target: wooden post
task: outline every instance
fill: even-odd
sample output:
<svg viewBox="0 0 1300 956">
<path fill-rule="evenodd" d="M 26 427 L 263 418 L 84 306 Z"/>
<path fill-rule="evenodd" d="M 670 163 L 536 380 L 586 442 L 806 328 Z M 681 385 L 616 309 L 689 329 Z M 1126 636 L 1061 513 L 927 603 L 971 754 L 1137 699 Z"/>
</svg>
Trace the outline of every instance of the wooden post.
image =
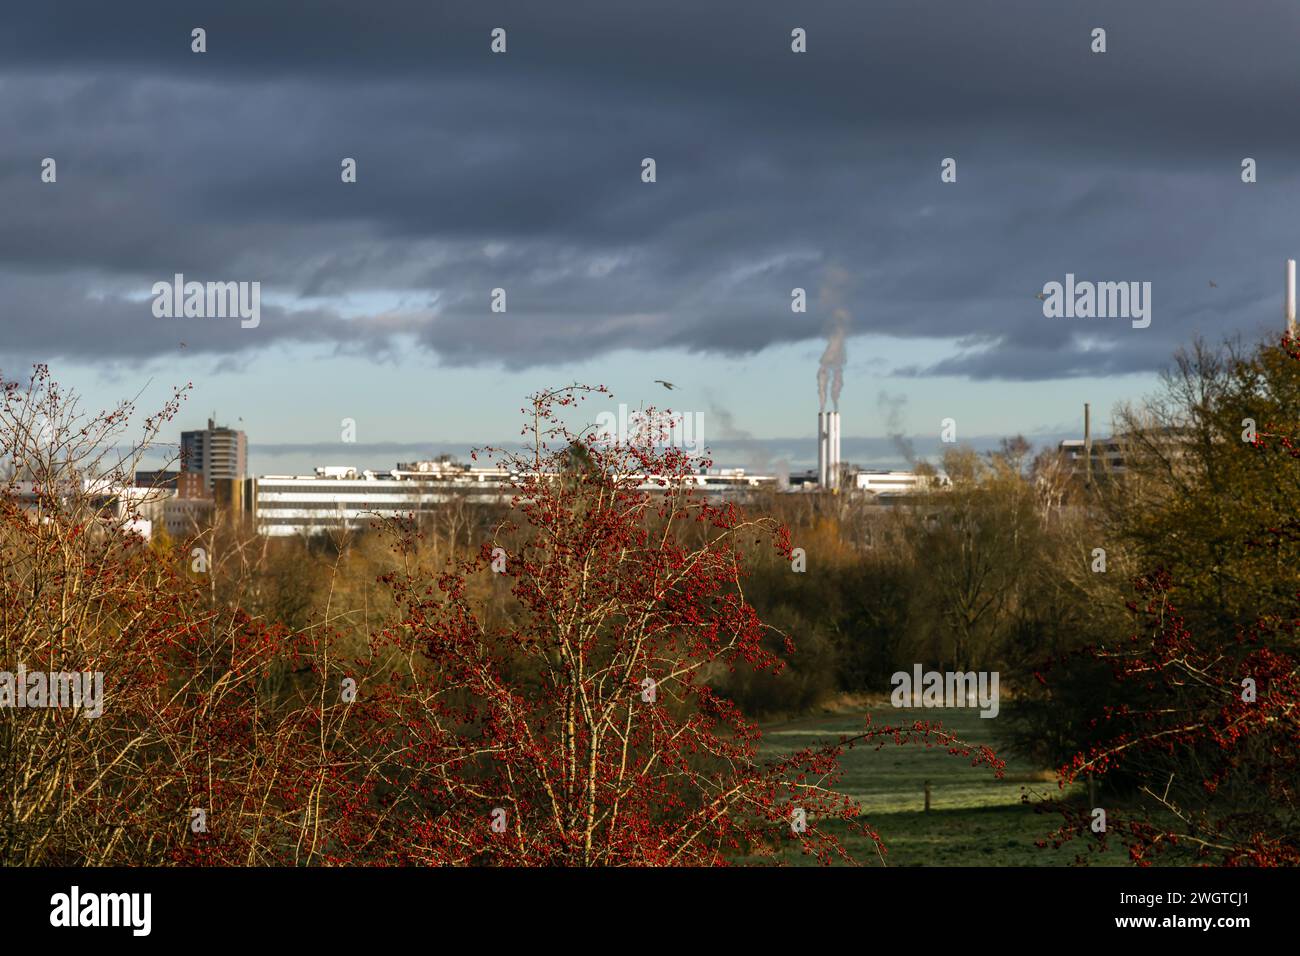
<svg viewBox="0 0 1300 956">
<path fill-rule="evenodd" d="M 931 786 L 930 781 L 926 780 L 924 783 L 924 790 L 925 812 L 929 813 L 931 809 Z"/>
</svg>

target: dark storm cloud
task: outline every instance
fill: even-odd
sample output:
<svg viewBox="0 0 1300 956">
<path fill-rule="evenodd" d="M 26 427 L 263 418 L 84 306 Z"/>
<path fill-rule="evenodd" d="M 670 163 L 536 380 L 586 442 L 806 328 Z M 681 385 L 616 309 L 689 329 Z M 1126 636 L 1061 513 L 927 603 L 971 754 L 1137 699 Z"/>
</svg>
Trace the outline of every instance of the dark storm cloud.
<svg viewBox="0 0 1300 956">
<path fill-rule="evenodd" d="M 276 342 L 384 354 L 411 340 L 452 364 L 500 362 L 512 368 L 656 346 L 735 356 L 823 335 L 816 294 L 828 267 L 843 269 L 852 330 L 962 342 L 954 357 L 910 373 L 1025 379 L 1151 370 L 1188 336 L 1276 326 L 1281 259 L 1292 254 L 1300 132 L 1284 120 L 1300 81 L 1293 55 L 1300 19 L 1293 2 L 1096 2 L 1082 8 L 1036 2 L 690 3 L 288 4 L 46 3 L 0 13 L 0 204 L 0 354 L 128 361 L 166 355 L 182 340 L 195 351 L 232 358 Z M 153 319 L 144 296 L 176 271 L 201 280 L 258 280 L 273 301 L 259 330 Z M 1153 282 L 1153 325 L 1044 318 L 1035 292 L 1071 271 L 1082 279 Z M 509 30 L 509 54 L 490 55 L 487 32 L 497 25 Z M 343 316 L 342 300 L 404 302 Z M 1260 184 L 1240 183 L 1241 157 L 1260 160 Z M 1091 27 L 1107 27 L 1110 53 L 1088 52 Z M 790 313 L 791 287 L 809 289 L 809 315 Z M 41 157 L 59 160 L 58 185 L 38 182 Z M 791 27 L 808 29 L 809 54 L 789 53 Z M 358 159 L 359 183 L 339 183 L 341 157 Z M 189 30 L 207 28 L 209 53 L 189 53 Z M 939 183 L 939 160 L 958 158 L 958 183 Z M 508 290 L 507 316 L 487 311 L 492 288 Z M 659 182 L 639 182 L 641 157 L 657 159 Z"/>
<path fill-rule="evenodd" d="M 106 362 L 128 360 L 143 355 L 179 356 L 184 349 L 188 355 L 238 353 L 255 346 L 264 348 L 280 344 L 311 343 L 325 345 L 340 353 L 383 354 L 392 350 L 396 339 L 410 332 L 415 319 L 384 314 L 359 322 L 322 309 L 289 310 L 263 301 L 257 328 L 242 328 L 241 318 L 155 318 L 151 298 L 128 298 L 111 293 L 85 292 L 72 283 L 62 287 L 41 279 L 9 278 L 4 285 L 6 348 L 1 353 L 39 361 L 52 354 L 84 354 Z"/>
</svg>

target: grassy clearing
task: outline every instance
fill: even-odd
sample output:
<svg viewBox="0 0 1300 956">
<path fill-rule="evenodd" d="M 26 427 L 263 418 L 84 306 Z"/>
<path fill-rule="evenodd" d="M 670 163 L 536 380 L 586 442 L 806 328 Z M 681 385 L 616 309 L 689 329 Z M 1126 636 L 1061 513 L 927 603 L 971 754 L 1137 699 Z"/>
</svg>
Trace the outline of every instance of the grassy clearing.
<svg viewBox="0 0 1300 956">
<path fill-rule="evenodd" d="M 1089 853 L 1079 839 L 1059 850 L 1037 848 L 1034 844 L 1060 825 L 1059 814 L 1042 810 L 1042 798 L 1061 796 L 1054 778 L 1038 768 L 1001 752 L 994 721 L 980 718 L 976 710 L 932 710 L 883 708 L 871 710 L 873 726 L 906 724 L 916 720 L 941 720 L 946 729 L 969 743 L 991 745 L 1007 763 L 1005 776 L 999 780 L 989 768 L 972 768 L 967 759 L 951 755 L 941 748 L 888 743 L 881 749 L 860 746 L 844 754 L 838 790 L 861 801 L 865 820 L 880 833 L 888 852 L 884 862 L 894 866 L 1070 866 L 1079 854 L 1087 854 L 1088 865 L 1129 865 L 1127 853 L 1113 842 L 1105 853 Z M 865 712 L 812 716 L 763 727 L 765 756 L 772 757 L 862 730 Z M 837 828 L 855 857 L 866 865 L 881 865 L 870 841 Z M 792 845 L 785 859 L 792 864 L 811 862 Z M 931 813 L 924 813 L 924 783 L 931 781 Z"/>
</svg>

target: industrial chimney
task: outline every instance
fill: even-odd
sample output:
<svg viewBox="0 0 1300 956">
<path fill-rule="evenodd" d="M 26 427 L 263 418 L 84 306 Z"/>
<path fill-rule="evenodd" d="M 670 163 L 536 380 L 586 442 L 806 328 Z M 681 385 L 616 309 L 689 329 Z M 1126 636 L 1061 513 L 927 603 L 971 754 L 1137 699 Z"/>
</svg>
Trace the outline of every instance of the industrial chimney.
<svg viewBox="0 0 1300 956">
<path fill-rule="evenodd" d="M 834 490 L 838 490 L 840 482 L 840 414 L 837 410 L 828 414 L 830 418 L 829 433 L 829 444 L 828 453 L 830 461 L 829 468 L 829 487 Z"/>
<path fill-rule="evenodd" d="M 1284 316 L 1286 320 L 1288 333 L 1294 337 L 1296 333 L 1296 259 L 1287 259 L 1285 272 L 1286 278 L 1284 308 Z"/>
<path fill-rule="evenodd" d="M 819 411 L 817 426 L 818 468 L 818 484 L 821 489 L 826 489 L 828 480 L 828 454 L 829 444 L 827 432 L 827 413 Z"/>
<path fill-rule="evenodd" d="M 820 488 L 827 490 L 837 489 L 839 484 L 840 456 L 840 416 L 838 412 L 820 412 L 818 418 L 818 480 Z"/>
</svg>

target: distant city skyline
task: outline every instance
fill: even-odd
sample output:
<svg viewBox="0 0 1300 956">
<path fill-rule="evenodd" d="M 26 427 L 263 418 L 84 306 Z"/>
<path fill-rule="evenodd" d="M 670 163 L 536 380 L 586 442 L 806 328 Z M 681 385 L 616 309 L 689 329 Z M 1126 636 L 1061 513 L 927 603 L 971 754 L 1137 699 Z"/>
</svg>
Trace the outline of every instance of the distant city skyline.
<svg viewBox="0 0 1300 956">
<path fill-rule="evenodd" d="M 361 394 L 338 388 L 318 397 L 298 375 L 311 378 L 317 366 L 288 367 L 266 380 L 253 374 L 233 388 L 220 381 L 197 380 L 179 415 L 160 436 L 162 443 L 176 443 L 180 431 L 205 427 L 207 419 L 248 432 L 250 471 L 266 473 L 260 462 L 315 461 L 313 448 L 340 458 L 369 446 L 391 448 L 410 458 L 423 447 L 439 453 L 507 443 L 518 434 L 521 405 L 529 392 L 578 380 L 594 384 L 608 383 L 612 367 L 632 381 L 646 374 L 640 367 L 625 368 L 617 361 L 605 364 L 603 380 L 581 368 L 508 373 L 497 370 L 455 370 L 455 387 L 411 376 L 394 375 L 384 389 Z M 955 389 L 905 379 L 873 377 L 850 360 L 842 402 L 846 456 L 862 442 L 871 442 L 869 462 L 900 464 L 902 456 L 889 454 L 890 432 L 899 432 L 914 442 L 938 441 L 940 421 L 948 416 L 958 419 L 958 442 L 992 448 L 999 438 L 1019 434 L 1040 444 L 1082 434 L 1082 402 L 1091 401 L 1098 433 L 1108 430 L 1112 405 L 1139 400 L 1157 387 L 1154 375 L 1072 381 L 1045 396 L 1039 383 L 978 382 Z M 612 398 L 591 398 L 582 408 L 589 419 L 619 403 L 648 404 L 704 414 L 706 442 L 721 448 L 754 441 L 770 447 L 770 454 L 815 465 L 816 391 L 810 386 L 786 396 L 774 395 L 761 383 L 788 359 L 765 353 L 748 362 L 729 360 L 736 377 L 722 383 L 697 385 L 686 372 L 699 358 L 665 356 L 676 388 L 671 392 L 649 382 L 633 398 L 615 383 Z M 88 405 L 104 406 L 126 396 L 127 380 L 76 367 L 68 379 Z M 151 383 L 136 402 L 141 411 L 151 410 L 167 398 L 166 369 L 154 369 Z M 356 444 L 340 441 L 343 419 L 356 421 Z M 801 357 L 810 382 L 817 366 L 812 347 Z M 396 414 L 392 404 L 408 404 L 421 414 Z M 310 395 L 312 402 L 286 403 L 283 395 Z"/>
<path fill-rule="evenodd" d="M 514 439 L 473 443 L 451 442 L 307 443 L 268 445 L 250 441 L 248 448 L 248 475 L 253 476 L 280 474 L 311 474 L 315 468 L 341 465 L 386 472 L 400 461 L 430 460 L 446 454 L 463 463 L 470 463 L 470 453 L 487 445 L 506 449 Z M 743 468 L 752 473 L 816 470 L 816 440 L 812 434 L 770 439 L 724 439 L 710 442 L 714 468 Z M 937 436 L 904 435 L 914 446 L 914 457 L 910 463 L 898 449 L 896 441 L 888 436 L 845 436 L 843 440 L 843 463 L 868 469 L 905 470 L 920 459 L 938 465 L 946 448 Z M 1056 447 L 1062 439 L 1081 437 L 1082 432 L 1023 434 L 1036 451 Z M 996 450 L 1004 435 L 975 435 L 962 439 L 958 444 L 982 452 Z M 146 466 L 161 465 L 172 448 L 164 439 L 147 458 Z M 1093 436 L 1106 438 L 1108 430 Z"/>
</svg>

